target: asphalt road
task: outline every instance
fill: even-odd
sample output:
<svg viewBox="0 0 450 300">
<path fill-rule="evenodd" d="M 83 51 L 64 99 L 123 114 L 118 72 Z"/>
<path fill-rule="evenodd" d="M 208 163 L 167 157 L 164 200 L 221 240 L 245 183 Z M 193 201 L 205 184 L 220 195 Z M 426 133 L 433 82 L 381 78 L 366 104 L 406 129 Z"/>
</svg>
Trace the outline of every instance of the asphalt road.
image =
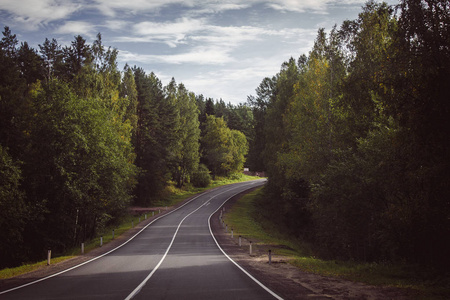
<svg viewBox="0 0 450 300">
<path fill-rule="evenodd" d="M 260 180 L 224 186 L 202 194 L 170 213 L 154 221 L 139 234 L 118 249 L 106 255 L 53 277 L 12 290 L 0 293 L 0 299 L 147 299 L 282 299 L 248 274 L 224 254 L 215 241 L 209 226 L 209 218 L 216 211 L 231 197 L 247 189 L 264 184 L 264 181 Z"/>
</svg>

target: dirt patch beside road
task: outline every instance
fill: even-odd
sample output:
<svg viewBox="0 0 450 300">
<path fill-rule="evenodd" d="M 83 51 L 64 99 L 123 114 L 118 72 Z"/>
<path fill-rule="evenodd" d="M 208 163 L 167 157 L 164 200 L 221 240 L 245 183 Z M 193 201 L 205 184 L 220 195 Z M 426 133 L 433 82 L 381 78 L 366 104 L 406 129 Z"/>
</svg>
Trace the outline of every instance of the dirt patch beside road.
<svg viewBox="0 0 450 300">
<path fill-rule="evenodd" d="M 211 217 L 211 227 L 218 242 L 224 251 L 236 262 L 261 282 L 281 297 L 285 299 L 387 299 L 410 299 L 414 298 L 413 293 L 397 288 L 372 286 L 354 282 L 338 278 L 333 278 L 304 272 L 287 262 L 289 258 L 280 256 L 276 256 L 272 257 L 272 263 L 268 264 L 268 246 L 252 246 L 252 255 L 250 255 L 249 248 L 249 241 L 242 239 L 241 248 L 238 243 L 238 237 L 231 238 L 231 233 L 226 231 L 219 220 L 220 210 Z M 225 213 L 230 210 L 232 206 L 240 196 L 239 195 L 229 200 L 225 205 Z"/>
</svg>

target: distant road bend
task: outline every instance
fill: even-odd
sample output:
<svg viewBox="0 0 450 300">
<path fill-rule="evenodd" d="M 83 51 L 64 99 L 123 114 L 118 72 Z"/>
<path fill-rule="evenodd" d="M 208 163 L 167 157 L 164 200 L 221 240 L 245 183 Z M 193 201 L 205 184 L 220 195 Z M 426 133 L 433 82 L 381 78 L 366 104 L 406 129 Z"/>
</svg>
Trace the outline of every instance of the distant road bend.
<svg viewBox="0 0 450 300">
<path fill-rule="evenodd" d="M 255 180 L 221 187 L 201 194 L 177 209 L 155 220 L 144 228 L 139 234 L 121 246 L 103 256 L 94 259 L 86 263 L 64 271 L 55 276 L 6 291 L 0 292 L 0 299 L 162 299 L 282 299 L 250 275 L 227 256 L 218 245 L 210 230 L 209 219 L 226 201 L 235 195 L 248 189 L 264 184 L 264 180 Z"/>
</svg>

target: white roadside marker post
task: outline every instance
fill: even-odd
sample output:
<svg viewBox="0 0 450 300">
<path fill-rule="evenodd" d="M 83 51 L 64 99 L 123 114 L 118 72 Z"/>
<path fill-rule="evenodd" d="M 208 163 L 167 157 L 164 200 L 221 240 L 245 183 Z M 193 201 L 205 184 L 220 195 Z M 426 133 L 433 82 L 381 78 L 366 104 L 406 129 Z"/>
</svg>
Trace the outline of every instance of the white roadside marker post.
<svg viewBox="0 0 450 300">
<path fill-rule="evenodd" d="M 47 265 L 50 265 L 51 259 L 51 250 L 49 247 L 47 255 Z"/>
</svg>

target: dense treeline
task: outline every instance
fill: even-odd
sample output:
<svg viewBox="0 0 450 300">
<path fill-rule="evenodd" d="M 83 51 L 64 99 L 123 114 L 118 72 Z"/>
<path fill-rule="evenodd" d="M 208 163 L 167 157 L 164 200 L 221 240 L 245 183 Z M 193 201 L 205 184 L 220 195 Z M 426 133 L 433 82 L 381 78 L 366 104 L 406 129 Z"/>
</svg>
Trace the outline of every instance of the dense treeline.
<svg viewBox="0 0 450 300">
<path fill-rule="evenodd" d="M 266 171 L 269 176 L 265 200 L 261 203 L 267 211 L 282 211 L 269 217 L 300 238 L 310 241 L 317 253 L 324 257 L 370 261 L 398 260 L 428 264 L 448 268 L 450 225 L 449 181 L 450 141 L 449 98 L 445 89 L 450 85 L 450 8 L 445 0 L 402 0 L 396 8 L 369 1 L 356 20 L 347 21 L 327 33 L 320 29 L 311 53 L 284 63 L 279 73 L 262 81 L 246 104 L 236 106 L 194 94 L 173 80 L 165 87 L 154 73 L 146 74 L 142 68 L 125 66 L 120 72 L 117 65 L 117 50 L 103 46 L 100 33 L 91 45 L 78 35 L 69 46 L 62 47 L 54 40 L 46 39 L 37 51 L 24 42 L 20 43 L 6 26 L 0 45 L 0 227 L 0 267 L 42 258 L 48 246 L 58 253 L 90 238 L 123 215 L 130 204 L 149 205 L 163 194 L 168 184 L 207 186 L 211 175 L 229 175 L 242 169 L 246 155 L 251 171 Z"/>
<path fill-rule="evenodd" d="M 242 110 L 228 104 L 220 115 L 214 112 L 220 105 L 188 91 L 183 84 L 177 84 L 174 79 L 165 87 L 153 73 L 147 75 L 142 68 L 125 66 L 122 72 L 118 70 L 117 61 L 118 50 L 102 45 L 101 35 L 90 45 L 80 35 L 68 46 L 63 47 L 55 40 L 46 39 L 37 52 L 25 42 L 20 43 L 6 26 L 0 46 L 0 267 L 13 266 L 27 260 L 42 259 L 48 246 L 55 253 L 59 253 L 90 238 L 125 214 L 130 204 L 149 205 L 158 198 L 170 183 L 180 187 L 190 182 L 203 186 L 208 184 L 211 169 L 214 175 L 228 175 L 241 170 L 248 147 L 246 137 L 236 129 L 248 130 L 236 115 Z M 225 114 L 233 128 L 229 128 L 224 120 Z M 212 135 L 219 140 L 204 138 Z M 213 111 L 204 110 L 210 104 Z"/>
<path fill-rule="evenodd" d="M 303 55 L 297 61 L 291 59 L 283 64 L 280 72 L 271 78 L 265 78 L 256 90 L 256 95 L 247 99 L 253 109 L 255 121 L 255 137 L 251 140 L 249 161 L 254 169 L 267 170 L 269 178 L 266 201 L 262 204 L 271 211 L 281 211 L 276 221 L 297 236 L 312 242 L 317 252 L 324 257 L 370 261 L 384 261 L 397 260 L 434 265 L 445 269 L 449 267 L 450 206 L 448 198 L 450 184 L 450 113 L 449 89 L 450 84 L 450 7 L 446 0 L 402 0 L 397 8 L 369 1 L 356 20 L 346 21 L 339 28 L 335 27 L 329 34 L 319 30 L 314 46 L 308 56 Z"/>
</svg>

